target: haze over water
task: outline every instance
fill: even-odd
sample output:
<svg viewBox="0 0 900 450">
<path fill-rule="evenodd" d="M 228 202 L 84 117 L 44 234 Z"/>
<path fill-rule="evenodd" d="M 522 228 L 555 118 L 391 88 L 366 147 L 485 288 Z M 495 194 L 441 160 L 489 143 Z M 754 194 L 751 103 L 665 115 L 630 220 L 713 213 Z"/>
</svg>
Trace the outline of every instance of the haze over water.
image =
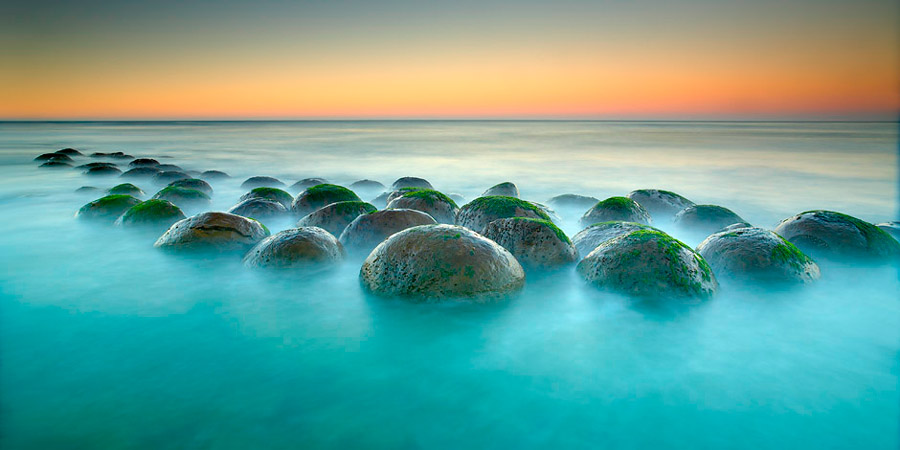
<svg viewBox="0 0 900 450">
<path fill-rule="evenodd" d="M 604 198 L 642 188 L 672 189 L 698 203 L 724 205 L 755 225 L 771 229 L 783 218 L 812 208 L 841 211 L 874 223 L 898 219 L 897 123 L 855 123 L 486 121 L 0 123 L 0 261 L 0 447 L 7 448 L 475 448 L 848 448 L 891 449 L 898 448 L 900 319 L 898 267 L 821 262 L 822 279 L 808 286 L 779 291 L 724 282 L 720 294 L 704 304 L 674 307 L 644 304 L 586 286 L 573 271 L 529 278 L 522 294 L 497 305 L 417 305 L 365 295 L 357 281 L 360 260 L 349 260 L 338 270 L 305 279 L 286 279 L 248 271 L 237 257 L 200 259 L 164 254 L 151 247 L 156 236 L 75 221 L 75 210 L 98 195 L 75 194 L 79 186 L 111 187 L 121 180 L 85 177 L 75 169 L 39 170 L 34 156 L 69 146 L 88 153 L 121 151 L 196 170 L 222 169 L 234 178 L 213 184 L 213 210 L 227 210 L 245 190 L 239 184 L 253 174 L 275 176 L 289 185 L 302 178 L 321 177 L 343 186 L 367 177 L 388 185 L 400 176 L 422 176 L 444 193 L 460 193 L 470 201 L 496 182 L 514 181 L 525 199 L 543 202 L 557 194 L 574 193 Z M 567 235 L 575 235 L 580 211 L 559 211 Z M 134 182 L 150 196 L 159 188 L 147 182 Z M 273 232 L 292 225 L 287 221 L 269 224 Z"/>
</svg>

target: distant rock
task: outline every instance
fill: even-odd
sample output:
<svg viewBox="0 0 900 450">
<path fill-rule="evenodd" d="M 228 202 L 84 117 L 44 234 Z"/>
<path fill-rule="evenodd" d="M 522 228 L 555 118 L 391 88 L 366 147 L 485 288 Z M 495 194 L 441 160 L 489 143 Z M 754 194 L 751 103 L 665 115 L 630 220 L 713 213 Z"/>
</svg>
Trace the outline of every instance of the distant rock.
<svg viewBox="0 0 900 450">
<path fill-rule="evenodd" d="M 290 269 L 293 274 L 308 274 L 336 266 L 343 260 L 344 252 L 341 244 L 333 235 L 320 228 L 314 227 L 302 227 L 282 231 L 263 240 L 247 253 L 243 261 L 246 266 L 250 267 L 272 269 Z"/>
<path fill-rule="evenodd" d="M 699 236 L 707 236 L 721 230 L 730 225 L 738 223 L 745 224 L 745 220 L 729 209 L 720 206 L 712 205 L 694 205 L 686 208 L 677 213 L 674 218 L 674 224 L 676 228 L 684 232 Z"/>
<path fill-rule="evenodd" d="M 819 278 L 820 272 L 817 264 L 788 241 L 771 231 L 753 227 L 744 227 L 735 230 L 716 233 L 706 238 L 697 248 L 697 252 L 701 254 L 720 277 L 726 275 L 735 279 L 771 282 L 810 282 Z"/>
<path fill-rule="evenodd" d="M 115 195 L 117 194 L 130 195 L 136 197 L 143 197 L 145 194 L 143 190 L 133 184 L 129 183 L 124 183 L 115 186 L 109 189 L 107 193 Z"/>
<path fill-rule="evenodd" d="M 343 231 L 340 236 L 340 241 L 348 252 L 355 254 L 366 254 L 392 234 L 414 226 L 422 225 L 435 224 L 435 220 L 429 215 L 420 211 L 399 209 L 384 210 L 358 216 Z"/>
<path fill-rule="evenodd" d="M 84 156 L 83 153 L 75 149 L 71 148 L 66 148 L 58 150 L 54 153 L 61 154 L 62 154 L 70 156 Z"/>
<path fill-rule="evenodd" d="M 308 178 L 298 181 L 289 187 L 290 190 L 294 192 L 300 192 L 310 187 L 322 184 L 328 184 L 328 181 L 322 178 Z"/>
<path fill-rule="evenodd" d="M 71 168 L 72 164 L 62 161 L 54 160 L 50 160 L 39 165 L 40 168 Z"/>
<path fill-rule="evenodd" d="M 195 189 L 186 188 L 171 186 L 167 186 L 155 194 L 153 198 L 167 200 L 183 209 L 194 209 L 206 207 L 211 203 L 210 197 L 204 193 Z"/>
<path fill-rule="evenodd" d="M 183 172 L 187 173 L 188 171 L 177 165 L 173 164 L 161 164 L 154 166 L 162 171 L 172 171 Z"/>
<path fill-rule="evenodd" d="M 255 176 L 249 178 L 242 183 L 241 187 L 245 189 L 250 189 L 258 187 L 265 187 L 284 188 L 285 184 L 279 180 L 275 178 L 266 176 Z"/>
<path fill-rule="evenodd" d="M 404 188 L 415 188 L 434 189 L 432 185 L 426 180 L 421 178 L 413 177 L 401 177 L 395 181 L 392 185 L 391 189 L 394 191 Z"/>
<path fill-rule="evenodd" d="M 881 260 L 900 258 L 900 243 L 887 232 L 876 226 L 852 216 L 832 211 L 816 210 L 804 212 L 783 220 L 774 231 L 797 246 L 805 253 L 818 257 L 834 259 L 846 258 L 868 260 Z"/>
<path fill-rule="evenodd" d="M 267 198 L 256 197 L 252 197 L 242 200 L 227 211 L 229 213 L 260 220 L 264 220 L 276 217 L 285 216 L 289 211 L 279 202 L 271 200 Z"/>
<path fill-rule="evenodd" d="M 344 201 L 331 204 L 312 212 L 300 219 L 296 226 L 301 227 L 318 227 L 324 229 L 336 237 L 340 237 L 341 234 L 348 225 L 360 215 L 372 213 L 377 210 L 374 206 L 368 203 L 360 201 Z"/>
<path fill-rule="evenodd" d="M 348 187 L 355 192 L 362 193 L 370 194 L 384 191 L 387 188 L 383 184 L 377 181 L 365 179 L 354 182 Z"/>
<path fill-rule="evenodd" d="M 519 198 L 519 191 L 517 187 L 514 183 L 510 182 L 503 182 L 492 187 L 486 190 L 482 195 L 482 197 L 491 196 L 505 196 L 510 197 Z"/>
<path fill-rule="evenodd" d="M 207 182 L 200 179 L 192 178 L 182 179 L 176 180 L 168 184 L 169 187 L 178 187 L 197 190 L 209 196 L 212 196 L 213 190 L 211 186 Z"/>
<path fill-rule="evenodd" d="M 586 212 L 580 220 L 581 227 L 586 227 L 596 223 L 615 221 L 635 222 L 647 225 L 651 224 L 651 218 L 649 213 L 639 204 L 633 200 L 626 197 L 610 197 L 598 203 Z"/>
<path fill-rule="evenodd" d="M 333 203 L 348 201 L 362 201 L 353 191 L 341 186 L 330 184 L 320 184 L 308 188 L 299 194 L 292 204 L 291 208 L 295 215 L 302 217 L 316 210 Z"/>
<path fill-rule="evenodd" d="M 85 170 L 98 167 L 104 167 L 119 168 L 115 163 L 107 162 L 93 162 L 77 166 L 74 168 L 81 170 Z"/>
<path fill-rule="evenodd" d="M 76 214 L 76 218 L 83 220 L 103 221 L 111 223 L 133 206 L 142 202 L 138 199 L 129 195 L 109 195 L 93 201 L 80 208 Z"/>
<path fill-rule="evenodd" d="M 129 167 L 153 167 L 161 165 L 157 160 L 150 158 L 137 158 L 129 163 Z"/>
<path fill-rule="evenodd" d="M 166 186 L 175 181 L 182 179 L 188 179 L 192 178 L 189 174 L 179 171 L 162 171 L 155 174 L 152 180 L 155 184 L 162 185 Z"/>
<path fill-rule="evenodd" d="M 119 175 L 123 172 L 116 167 L 104 166 L 94 167 L 90 168 L 84 172 L 85 175 L 94 176 L 112 176 Z"/>
<path fill-rule="evenodd" d="M 153 245 L 158 248 L 174 250 L 205 251 L 243 251 L 254 245 L 269 235 L 268 230 L 258 221 L 233 214 L 218 212 L 205 212 L 179 221 L 172 225 Z"/>
<path fill-rule="evenodd" d="M 470 229 L 478 233 L 482 233 L 490 222 L 495 220 L 513 217 L 522 217 L 547 220 L 551 220 L 548 215 L 533 203 L 512 197 L 496 196 L 478 197 L 462 207 L 457 214 L 456 224 Z"/>
<path fill-rule="evenodd" d="M 286 209 L 290 209 L 294 198 L 287 192 L 278 188 L 264 187 L 258 187 L 241 196 L 239 200 L 243 201 L 252 198 L 262 198 L 281 203 Z"/>
<path fill-rule="evenodd" d="M 633 191 L 626 196 L 639 203 L 644 209 L 648 211 L 654 220 L 667 221 L 671 221 L 678 212 L 688 207 L 696 205 L 692 201 L 680 195 L 670 191 L 654 189 L 642 189 Z"/>
<path fill-rule="evenodd" d="M 206 180 L 211 181 L 226 179 L 231 178 L 227 173 L 221 171 L 215 170 L 208 170 L 201 173 L 199 177 Z"/>
<path fill-rule="evenodd" d="M 393 200 L 387 205 L 387 209 L 411 209 L 421 211 L 429 214 L 439 223 L 454 224 L 456 219 L 456 215 L 459 208 L 454 201 L 447 196 L 435 190 L 424 189 L 405 192 L 401 195 Z"/>
<path fill-rule="evenodd" d="M 125 172 L 121 176 L 121 178 L 130 179 L 151 179 L 161 172 L 160 170 L 154 167 L 139 167 L 137 168 L 133 168 Z"/>
<path fill-rule="evenodd" d="M 524 268 L 531 270 L 552 270 L 573 263 L 577 260 L 578 254 L 570 239 L 556 226 L 551 222 L 546 220 L 516 217 L 494 220 L 489 223 L 484 232 L 484 236 L 499 244 L 509 251 Z"/>
<path fill-rule="evenodd" d="M 896 221 L 886 222 L 877 224 L 876 226 L 881 229 L 885 231 L 892 236 L 896 240 L 900 241 L 900 222 Z"/>
<path fill-rule="evenodd" d="M 595 197 L 573 194 L 564 194 L 553 197 L 546 202 L 551 206 L 558 209 L 577 209 L 583 211 L 595 205 L 601 201 Z"/>
<path fill-rule="evenodd" d="M 48 161 L 69 162 L 73 162 L 72 158 L 65 154 L 55 153 L 47 153 L 37 156 L 33 161 Z"/>
</svg>

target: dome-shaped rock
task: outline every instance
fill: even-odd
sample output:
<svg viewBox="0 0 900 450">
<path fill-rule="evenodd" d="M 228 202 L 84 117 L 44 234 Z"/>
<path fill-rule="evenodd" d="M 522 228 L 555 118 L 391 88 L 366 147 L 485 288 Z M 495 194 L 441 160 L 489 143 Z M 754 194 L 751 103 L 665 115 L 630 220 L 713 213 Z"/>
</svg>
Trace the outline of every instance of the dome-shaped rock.
<svg viewBox="0 0 900 450">
<path fill-rule="evenodd" d="M 553 207 L 562 210 L 574 210 L 585 211 L 600 202 L 600 200 L 594 197 L 575 194 L 561 194 L 550 199 L 546 202 Z"/>
<path fill-rule="evenodd" d="M 613 238 L 638 230 L 657 230 L 651 226 L 634 222 L 612 221 L 593 224 L 585 228 L 573 236 L 572 241 L 580 256 L 585 257 L 598 246 L 604 242 Z"/>
<path fill-rule="evenodd" d="M 547 214 L 534 204 L 517 198 L 500 196 L 490 196 L 486 197 L 478 197 L 462 207 L 457 214 L 456 224 L 470 229 L 481 234 L 488 224 L 495 220 L 512 217 L 523 217 L 547 220 L 552 220 Z"/>
<path fill-rule="evenodd" d="M 85 205 L 76 213 L 76 217 L 81 219 L 107 221 L 111 223 L 133 206 L 138 204 L 142 201 L 130 195 L 109 195 L 93 201 Z"/>
<path fill-rule="evenodd" d="M 133 160 L 129 163 L 129 167 L 153 167 L 161 165 L 156 159 L 148 158 L 138 158 Z"/>
<path fill-rule="evenodd" d="M 454 224 L 456 219 L 456 214 L 459 209 L 456 203 L 446 195 L 434 190 L 423 189 L 404 192 L 403 194 L 393 200 L 387 205 L 387 209 L 411 209 L 421 211 L 429 214 L 439 223 L 450 224 Z"/>
<path fill-rule="evenodd" d="M 152 179 L 155 184 L 167 186 L 171 183 L 178 180 L 183 179 L 188 179 L 192 178 L 189 174 L 179 171 L 159 171 Z"/>
<path fill-rule="evenodd" d="M 341 244 L 333 235 L 318 227 L 301 227 L 282 231 L 264 239 L 251 249 L 244 258 L 244 264 L 249 267 L 254 267 L 272 269 L 290 269 L 294 272 L 305 274 L 336 266 L 343 258 L 344 252 Z"/>
<path fill-rule="evenodd" d="M 243 251 L 254 245 L 269 235 L 268 230 L 258 221 L 237 215 L 219 212 L 205 212 L 179 221 L 172 225 L 155 243 L 154 247 L 176 250 L 207 250 L 230 251 Z"/>
<path fill-rule="evenodd" d="M 285 184 L 279 180 L 275 178 L 266 176 L 255 176 L 249 178 L 242 183 L 241 187 L 246 189 L 250 189 L 258 187 L 267 187 L 284 188 Z"/>
<path fill-rule="evenodd" d="M 280 203 L 266 198 L 256 197 L 251 197 L 243 200 L 229 209 L 228 213 L 239 215 L 260 220 L 287 215 L 288 210 Z"/>
<path fill-rule="evenodd" d="M 677 213 L 674 219 L 674 223 L 677 228 L 687 233 L 698 236 L 707 236 L 713 233 L 717 232 L 730 225 L 738 223 L 746 223 L 746 221 L 731 210 L 720 206 L 712 205 L 694 205 L 686 208 Z"/>
<path fill-rule="evenodd" d="M 208 170 L 203 172 L 198 176 L 201 178 L 210 181 L 227 179 L 231 176 L 224 172 L 216 170 Z"/>
<path fill-rule="evenodd" d="M 333 235 L 339 237 L 345 228 L 359 216 L 365 214 L 373 213 L 377 210 L 374 206 L 368 203 L 360 201 L 345 201 L 331 204 L 310 213 L 299 220 L 297 224 L 298 227 L 318 227 L 324 229 Z"/>
<path fill-rule="evenodd" d="M 117 219 L 116 224 L 125 227 L 141 227 L 157 229 L 166 229 L 176 222 L 186 218 L 180 208 L 166 200 L 156 199 L 151 199 L 140 203 L 130 208 L 121 216 Z"/>
<path fill-rule="evenodd" d="M 204 193 L 198 190 L 172 186 L 168 186 L 156 193 L 153 198 L 167 200 L 184 209 L 189 209 L 203 207 L 209 205 L 211 201 L 210 197 Z"/>
<path fill-rule="evenodd" d="M 130 169 L 123 173 L 120 177 L 126 179 L 151 179 L 161 172 L 160 170 L 154 167 L 139 167 Z"/>
<path fill-rule="evenodd" d="M 395 191 L 404 188 L 413 188 L 434 189 L 432 185 L 426 180 L 421 178 L 415 177 L 401 177 L 395 181 L 392 185 L 391 189 Z"/>
<path fill-rule="evenodd" d="M 611 197 L 599 202 L 590 209 L 586 211 L 580 220 L 581 227 L 585 227 L 597 223 L 612 221 L 621 221 L 641 223 L 649 225 L 651 222 L 650 214 L 639 204 L 633 200 L 626 197 Z"/>
<path fill-rule="evenodd" d="M 303 179 L 291 185 L 289 189 L 293 192 L 300 192 L 306 189 L 317 185 L 324 184 L 328 184 L 328 181 L 322 178 L 312 177 L 314 178 L 309 178 Z"/>
<path fill-rule="evenodd" d="M 412 210 L 394 209 L 378 211 L 368 214 L 360 215 L 351 222 L 340 235 L 340 240 L 347 251 L 356 254 L 367 253 L 391 235 L 408 228 L 420 225 L 436 224 L 435 220 L 429 215 L 420 211 Z"/>
<path fill-rule="evenodd" d="M 185 179 L 176 180 L 168 184 L 169 187 L 180 187 L 184 188 L 197 190 L 202 192 L 209 196 L 212 196 L 213 190 L 211 186 L 207 182 L 200 179 L 192 178 Z"/>
<path fill-rule="evenodd" d="M 362 201 L 353 191 L 341 186 L 330 184 L 321 184 L 308 188 L 298 195 L 292 204 L 291 209 L 297 216 L 302 217 L 314 211 L 330 204 L 345 201 Z"/>
<path fill-rule="evenodd" d="M 697 252 L 701 254 L 720 277 L 724 274 L 738 279 L 779 282 L 809 282 L 819 278 L 820 272 L 816 263 L 792 244 L 774 232 L 754 227 L 744 227 L 738 229 L 716 233 L 706 238 L 697 248 Z"/>
<path fill-rule="evenodd" d="M 277 188 L 265 187 L 259 187 L 253 189 L 240 197 L 240 202 L 252 198 L 262 198 L 281 203 L 286 209 L 290 209 L 294 199 L 292 195 L 285 191 Z"/>
<path fill-rule="evenodd" d="M 488 189 L 481 195 L 482 197 L 491 196 L 503 196 L 519 198 L 519 191 L 517 187 L 514 183 L 510 182 L 504 182 L 496 185 Z"/>
<path fill-rule="evenodd" d="M 575 262 L 578 254 L 570 239 L 556 226 L 552 222 L 544 220 L 518 217 L 494 220 L 489 223 L 484 232 L 484 236 L 496 242 L 512 253 L 522 266 L 529 269 L 554 269 Z"/>
<path fill-rule="evenodd" d="M 852 216 L 832 211 L 816 210 L 801 213 L 782 221 L 774 231 L 798 247 L 807 254 L 829 258 L 848 257 L 862 259 L 880 260 L 900 257 L 900 243 L 885 231 L 876 226 Z"/>
<path fill-rule="evenodd" d="M 104 166 L 100 166 L 98 167 L 93 167 L 84 172 L 85 175 L 94 176 L 112 176 L 119 175 L 123 172 L 116 167 Z"/>
<path fill-rule="evenodd" d="M 695 203 L 684 197 L 671 191 L 654 189 L 641 189 L 630 192 L 627 197 L 639 203 L 656 220 L 660 220 L 671 221 L 678 212 L 688 207 L 696 205 Z"/>
<path fill-rule="evenodd" d="M 114 186 L 107 191 L 110 194 L 119 194 L 130 195 L 136 197 L 141 197 L 145 195 L 144 191 L 143 191 L 138 187 L 133 184 L 129 183 L 125 183 Z"/>
</svg>

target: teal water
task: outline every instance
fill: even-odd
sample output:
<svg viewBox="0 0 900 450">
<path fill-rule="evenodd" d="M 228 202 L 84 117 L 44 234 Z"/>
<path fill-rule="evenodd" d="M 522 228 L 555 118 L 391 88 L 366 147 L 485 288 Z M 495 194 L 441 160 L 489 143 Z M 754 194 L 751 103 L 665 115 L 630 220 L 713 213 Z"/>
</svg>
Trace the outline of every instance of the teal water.
<svg viewBox="0 0 900 450">
<path fill-rule="evenodd" d="M 585 286 L 572 271 L 530 278 L 522 294 L 496 305 L 416 305 L 366 295 L 357 284 L 358 259 L 312 279 L 284 279 L 246 271 L 235 258 L 193 259 L 153 251 L 154 236 L 75 222 L 73 212 L 93 197 L 72 192 L 81 185 L 111 187 L 118 180 L 88 178 L 73 170 L 39 170 L 33 156 L 69 146 L 88 152 L 121 150 L 136 156 L 162 157 L 187 169 L 227 171 L 235 178 L 215 184 L 214 209 L 228 209 L 241 194 L 240 181 L 252 175 L 273 175 L 288 183 L 315 175 L 343 185 L 365 177 L 387 184 L 404 175 L 422 176 L 444 192 L 458 192 L 470 200 L 498 181 L 515 181 L 526 199 L 541 201 L 562 193 L 578 193 L 603 198 L 639 188 L 669 188 L 698 202 L 725 205 L 756 225 L 772 228 L 783 217 L 812 208 L 839 210 L 873 222 L 898 219 L 897 126 L 891 123 L 466 122 L 175 122 L 169 123 L 0 123 L 0 447 L 7 448 L 712 448 L 845 448 L 896 449 L 900 443 L 900 281 L 896 267 L 821 262 L 823 278 L 813 285 L 787 290 L 724 284 L 718 296 L 701 305 L 647 305 Z M 577 233 L 578 211 L 560 211 L 567 234 Z M 152 196 L 155 187 L 136 182 Z M 272 223 L 273 232 L 291 223 Z"/>
</svg>

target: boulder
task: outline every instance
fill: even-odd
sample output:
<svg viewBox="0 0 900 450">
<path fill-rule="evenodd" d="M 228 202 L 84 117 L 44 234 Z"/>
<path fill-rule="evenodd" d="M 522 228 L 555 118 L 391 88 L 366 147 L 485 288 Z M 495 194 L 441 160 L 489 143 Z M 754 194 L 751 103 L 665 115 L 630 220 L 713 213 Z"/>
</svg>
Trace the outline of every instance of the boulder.
<svg viewBox="0 0 900 450">
<path fill-rule="evenodd" d="M 189 174 L 179 171 L 159 171 L 152 179 L 155 184 L 167 186 L 171 183 L 178 180 L 183 179 L 188 179 L 192 178 Z"/>
<path fill-rule="evenodd" d="M 199 177 L 206 180 L 211 181 L 227 179 L 231 176 L 224 172 L 216 170 L 208 170 L 201 173 Z"/>
<path fill-rule="evenodd" d="M 153 198 L 167 200 L 184 209 L 200 208 L 207 206 L 211 203 L 210 197 L 204 193 L 198 190 L 172 186 L 168 186 L 156 193 Z"/>
<path fill-rule="evenodd" d="M 138 187 L 130 183 L 124 183 L 115 186 L 109 189 L 108 192 L 110 194 L 119 194 L 130 195 L 136 197 L 141 197 L 145 195 L 144 191 L 143 191 Z"/>
<path fill-rule="evenodd" d="M 553 197 L 546 202 L 551 206 L 558 209 L 576 209 L 581 211 L 585 211 L 600 202 L 600 200 L 594 197 L 574 194 L 564 194 Z"/>
<path fill-rule="evenodd" d="M 209 196 L 212 196 L 213 190 L 211 186 L 207 182 L 200 179 L 192 178 L 182 179 L 176 180 L 168 184 L 169 187 L 178 187 L 197 190 Z"/>
<path fill-rule="evenodd" d="M 72 158 L 65 154 L 55 153 L 46 153 L 40 155 L 33 160 L 36 161 L 50 161 L 69 162 L 73 162 Z"/>
<path fill-rule="evenodd" d="M 292 273 L 305 274 L 336 266 L 343 260 L 344 254 L 343 247 L 334 236 L 323 229 L 316 227 L 301 227 L 282 231 L 264 239 L 251 249 L 244 258 L 243 262 L 248 267 L 272 269 L 290 269 Z"/>
<path fill-rule="evenodd" d="M 613 238 L 639 230 L 657 230 L 651 226 L 634 222 L 612 221 L 593 224 L 583 229 L 572 238 L 573 243 L 579 254 L 582 258 L 587 255 L 601 244 Z"/>
<path fill-rule="evenodd" d="M 115 167 L 105 166 L 100 166 L 98 167 L 94 167 L 87 169 L 84 173 L 85 175 L 94 176 L 113 176 L 122 174 L 121 170 Z"/>
<path fill-rule="evenodd" d="M 371 194 L 384 191 L 387 188 L 383 184 L 377 181 L 365 179 L 354 182 L 348 187 L 355 192 L 369 194 Z"/>
<path fill-rule="evenodd" d="M 678 212 L 688 207 L 696 205 L 692 201 L 680 195 L 670 191 L 654 189 L 641 189 L 630 192 L 627 197 L 639 203 L 644 209 L 648 211 L 654 220 L 660 220 L 671 221 Z"/>
<path fill-rule="evenodd" d="M 876 226 L 881 229 L 885 231 L 889 234 L 896 240 L 900 241 L 900 222 L 896 221 L 890 222 L 885 222 L 877 224 Z"/>
<path fill-rule="evenodd" d="M 279 180 L 275 178 L 266 176 L 255 176 L 249 178 L 242 183 L 241 187 L 245 189 L 250 189 L 258 187 L 267 187 L 284 188 L 286 185 Z"/>
<path fill-rule="evenodd" d="M 651 222 L 650 214 L 639 204 L 633 200 L 626 197 L 610 197 L 596 204 L 592 208 L 585 212 L 580 221 L 581 227 L 586 227 L 596 223 L 612 221 L 617 221 L 634 222 L 649 225 Z"/>
<path fill-rule="evenodd" d="M 73 165 L 64 161 L 55 160 L 51 160 L 43 163 L 38 166 L 41 168 L 69 168 Z"/>
<path fill-rule="evenodd" d="M 54 153 L 60 154 L 64 154 L 70 156 L 84 156 L 83 153 L 75 149 L 71 148 L 66 148 L 58 150 Z"/>
<path fill-rule="evenodd" d="M 340 236 L 340 241 L 348 252 L 355 254 L 366 254 L 380 243 L 393 234 L 408 228 L 421 225 L 436 224 L 435 220 L 429 215 L 420 211 L 398 209 L 377 211 L 369 214 L 358 215 L 343 231 Z"/>
<path fill-rule="evenodd" d="M 151 179 L 161 172 L 160 170 L 154 167 L 139 167 L 130 169 L 122 174 L 120 178 L 131 179 Z"/>
<path fill-rule="evenodd" d="M 377 210 L 374 206 L 368 203 L 360 201 L 346 201 L 333 203 L 310 213 L 303 217 L 297 224 L 298 227 L 318 227 L 323 229 L 335 236 L 339 237 L 346 227 L 360 215 L 372 213 Z"/>
<path fill-rule="evenodd" d="M 156 166 L 155 167 L 162 171 L 170 171 L 183 172 L 187 173 L 188 171 L 177 165 L 173 164 L 160 164 Z"/>
<path fill-rule="evenodd" d="M 894 259 L 900 257 L 900 243 L 884 230 L 872 224 L 851 216 L 833 211 L 816 210 L 804 212 L 783 220 L 774 231 L 797 246 L 804 252 L 815 257 L 832 258 L 844 258 L 876 260 Z"/>
<path fill-rule="evenodd" d="M 484 236 L 499 244 L 510 252 L 523 267 L 530 270 L 542 270 L 555 269 L 573 263 L 577 260 L 578 254 L 570 239 L 556 226 L 551 222 L 546 220 L 517 217 L 494 220 L 489 223 L 484 232 Z"/>
<path fill-rule="evenodd" d="M 269 235 L 269 231 L 258 221 L 237 215 L 219 212 L 205 212 L 179 221 L 174 224 L 155 242 L 154 246 L 158 248 L 178 250 L 245 251 Z"/>
<path fill-rule="evenodd" d="M 302 217 L 314 211 L 330 204 L 345 201 L 361 201 L 361 199 L 352 191 L 344 187 L 331 184 L 321 184 L 308 188 L 299 194 L 292 204 L 291 208 L 295 215 Z"/>
<path fill-rule="evenodd" d="M 533 203 L 512 197 L 495 196 L 477 198 L 460 208 L 457 217 L 456 224 L 470 229 L 481 234 L 488 224 L 495 220 L 512 217 L 523 217 L 547 220 L 552 220 L 546 213 Z"/>
<path fill-rule="evenodd" d="M 293 201 L 293 196 L 281 189 L 268 187 L 259 187 L 253 189 L 240 197 L 240 202 L 252 198 L 261 198 L 266 199 L 280 203 L 287 209 L 290 209 Z"/>
<path fill-rule="evenodd" d="M 482 197 L 491 196 L 504 196 L 518 198 L 519 196 L 519 191 L 517 187 L 514 183 L 510 182 L 503 182 L 492 187 L 488 189 L 481 195 Z"/>
<path fill-rule="evenodd" d="M 395 181 L 392 185 L 391 189 L 395 191 L 404 188 L 413 188 L 434 189 L 432 185 L 426 180 L 421 178 L 413 177 L 401 177 Z"/>
<path fill-rule="evenodd" d="M 85 164 L 74 167 L 77 169 L 85 170 L 98 167 L 106 167 L 119 168 L 115 163 L 107 162 L 93 162 Z"/>
<path fill-rule="evenodd" d="M 178 221 L 186 218 L 181 209 L 167 200 L 155 199 L 150 199 L 133 206 L 117 219 L 116 224 L 125 227 L 138 227 L 156 229 L 166 229 L 173 224 Z"/>
<path fill-rule="evenodd" d="M 744 227 L 729 231 L 724 231 L 710 235 L 697 248 L 697 252 L 701 254 L 720 278 L 724 275 L 742 280 L 776 282 L 810 282 L 819 278 L 820 273 L 818 265 L 791 243 L 774 232 L 754 227 Z"/>
<path fill-rule="evenodd" d="M 286 215 L 288 211 L 281 203 L 265 198 L 257 197 L 253 197 L 242 200 L 227 211 L 229 213 L 260 220 L 268 219 Z"/>
<path fill-rule="evenodd" d="M 423 189 L 404 192 L 398 197 L 394 199 L 387 205 L 387 209 L 411 209 L 421 211 L 429 214 L 439 223 L 450 224 L 454 224 L 456 219 L 456 215 L 459 209 L 456 203 L 446 195 L 434 190 Z"/>
<path fill-rule="evenodd" d="M 309 178 L 303 179 L 291 185 L 289 189 L 294 192 L 300 192 L 310 187 L 322 184 L 328 184 L 328 181 L 322 178 L 314 178 Z"/>
<path fill-rule="evenodd" d="M 686 208 L 676 214 L 674 218 L 674 224 L 676 228 L 686 233 L 704 237 L 721 230 L 729 225 L 738 224 L 747 224 L 745 220 L 729 209 L 720 206 L 712 205 L 694 205 Z"/>
<path fill-rule="evenodd" d="M 129 167 L 153 167 L 161 165 L 156 159 L 148 158 L 137 158 L 129 163 Z"/>
<path fill-rule="evenodd" d="M 76 218 L 84 220 L 91 220 L 104 221 L 112 223 L 121 215 L 134 206 L 142 202 L 138 199 L 129 195 L 109 195 L 93 201 L 80 208 L 76 214 Z"/>
</svg>

